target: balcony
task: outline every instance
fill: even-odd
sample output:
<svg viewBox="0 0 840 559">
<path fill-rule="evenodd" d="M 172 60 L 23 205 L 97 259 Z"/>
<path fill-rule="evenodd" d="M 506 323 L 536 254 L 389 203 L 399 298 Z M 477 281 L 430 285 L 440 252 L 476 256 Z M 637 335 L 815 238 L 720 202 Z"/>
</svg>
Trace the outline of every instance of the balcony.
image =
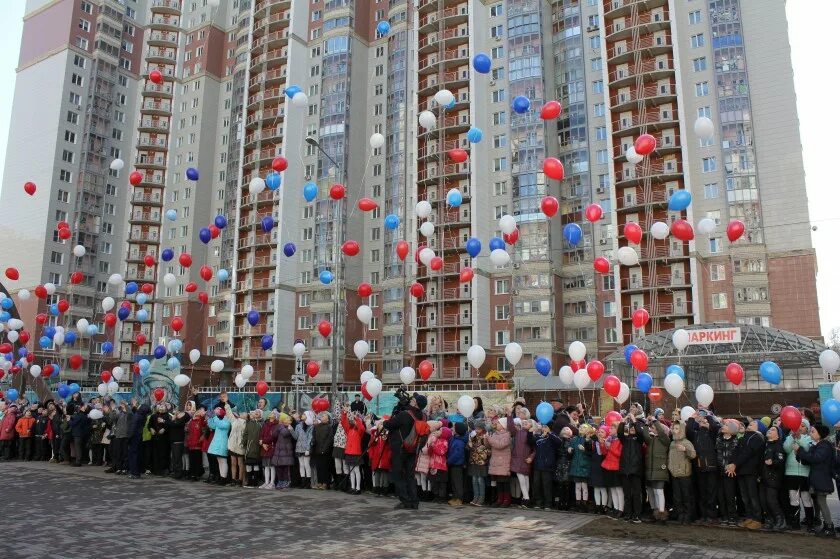
<svg viewBox="0 0 840 559">
<path fill-rule="evenodd" d="M 605 33 L 608 42 L 612 42 L 633 36 L 635 34 L 646 34 L 665 29 L 670 28 L 670 21 L 667 12 L 655 13 L 646 10 L 651 10 L 654 6 L 645 6 L 637 11 L 644 11 L 639 15 L 635 15 L 631 17 L 629 22 L 625 21 L 617 21 L 606 26 Z M 605 19 L 612 20 L 616 14 L 610 13 L 610 16 L 605 15 Z"/>
<path fill-rule="evenodd" d="M 143 118 L 138 125 L 138 132 L 168 132 L 169 128 L 169 121 L 165 119 L 155 119 Z"/>
<path fill-rule="evenodd" d="M 471 290 L 465 290 L 459 287 L 460 288 L 447 288 L 434 290 L 427 288 L 425 296 L 420 300 L 417 301 L 418 305 L 438 302 L 453 301 L 470 301 L 472 297 Z"/>
<path fill-rule="evenodd" d="M 265 302 L 255 302 L 249 305 L 243 304 L 237 304 L 234 310 L 235 314 L 247 314 L 251 310 L 255 310 L 259 312 L 273 312 L 273 309 L 269 308 L 268 304 Z"/>
<path fill-rule="evenodd" d="M 276 49 L 286 45 L 288 43 L 289 33 L 289 29 L 287 28 L 279 31 L 275 31 L 257 38 L 253 41 L 252 51 L 259 49 L 266 45 L 270 48 Z M 274 23 L 283 22 L 287 22 L 290 20 L 286 17 L 281 17 L 280 15 L 276 15 L 269 18 L 269 21 Z"/>
<path fill-rule="evenodd" d="M 458 164 L 455 163 L 444 165 L 441 173 L 438 173 L 438 166 L 431 166 L 423 170 L 418 173 L 417 183 L 426 183 L 435 181 L 442 177 L 449 179 L 457 179 L 459 176 L 467 178 L 470 174 L 470 169 L 469 162 Z"/>
<path fill-rule="evenodd" d="M 246 260 L 238 260 L 238 269 L 248 269 L 271 268 L 276 267 L 276 258 L 265 256 L 253 257 L 249 256 Z"/>
<path fill-rule="evenodd" d="M 459 314 L 445 314 L 434 319 L 424 316 L 417 317 L 415 326 L 419 329 L 427 329 L 447 327 L 472 327 L 473 323 L 470 317 L 464 317 Z"/>
<path fill-rule="evenodd" d="M 647 309 L 651 318 L 661 318 L 670 319 L 676 317 L 691 316 L 693 313 L 692 308 L 693 306 L 691 302 L 671 303 L 660 303 L 656 303 L 648 306 Z M 628 321 L 632 320 L 632 312 L 639 307 L 623 306 L 622 321 Z"/>
<path fill-rule="evenodd" d="M 254 349 L 240 349 L 234 349 L 234 358 L 240 360 L 268 360 L 272 359 L 272 353 L 269 351 L 265 351 Z"/>
<path fill-rule="evenodd" d="M 241 281 L 236 284 L 236 291 L 242 292 L 252 290 L 273 290 L 276 286 L 275 282 L 268 278 L 260 278 L 256 279 L 248 278 L 248 279 Z"/>
<path fill-rule="evenodd" d="M 459 341 L 440 341 L 435 343 L 423 342 L 418 342 L 416 353 L 424 355 L 441 354 L 465 354 L 468 349 L 467 345 L 463 344 Z"/>
<path fill-rule="evenodd" d="M 610 88 L 614 89 L 635 84 L 637 77 L 641 76 L 647 81 L 657 81 L 671 76 L 674 71 L 674 63 L 672 58 L 657 60 L 648 60 L 639 64 L 632 64 L 625 68 L 617 69 L 609 73 Z"/>
<path fill-rule="evenodd" d="M 175 48 L 169 47 L 150 47 L 147 52 L 146 57 L 146 61 L 150 63 L 172 65 L 176 64 L 177 57 Z"/>
<path fill-rule="evenodd" d="M 641 88 L 631 87 L 629 92 L 622 92 L 614 94 L 610 97 L 611 101 L 611 108 L 614 113 L 618 113 L 635 107 L 639 102 L 643 103 L 647 107 L 675 102 L 676 98 L 676 86 L 672 84 L 654 84 L 644 86 Z"/>
<path fill-rule="evenodd" d="M 688 259 L 689 255 L 683 250 L 682 243 L 676 247 L 669 243 L 666 245 L 649 245 L 638 248 L 637 252 L 641 261 L 650 260 L 661 260 Z"/>
<path fill-rule="evenodd" d="M 267 334 L 274 334 L 274 328 L 269 329 L 266 324 L 258 324 L 255 326 L 236 326 L 234 329 L 234 336 L 241 337 L 260 337 Z"/>
<path fill-rule="evenodd" d="M 677 122 L 676 115 L 673 110 L 663 111 L 649 111 L 645 113 L 632 115 L 632 117 L 624 117 L 613 121 L 612 124 L 613 133 L 632 133 L 634 136 L 639 134 L 639 127 L 647 127 L 648 133 L 670 127 L 674 127 Z"/>
<path fill-rule="evenodd" d="M 162 207 L 163 203 L 163 198 L 161 194 L 148 194 L 141 192 L 134 192 L 131 198 L 132 203 L 136 205 L 150 205 L 155 206 Z"/>
<path fill-rule="evenodd" d="M 135 146 L 139 149 L 155 149 L 164 151 L 168 151 L 168 139 L 166 136 L 157 138 L 144 137 L 140 136 Z"/>
<path fill-rule="evenodd" d="M 160 16 L 152 16 L 150 23 L 149 28 L 153 30 L 164 31 L 179 31 L 180 27 L 179 18 L 168 15 L 164 15 Z M 152 8 L 152 12 L 155 13 L 154 8 Z"/>
<path fill-rule="evenodd" d="M 147 169 L 166 170 L 166 158 L 163 156 L 139 155 L 135 157 L 134 165 L 139 169 Z"/>
<path fill-rule="evenodd" d="M 668 201 L 668 194 L 664 191 L 660 190 L 651 192 L 646 195 L 638 196 L 616 196 L 616 207 L 617 211 L 621 210 L 626 211 L 632 210 L 637 211 L 643 206 L 666 206 Z"/>
<path fill-rule="evenodd" d="M 130 243 L 137 244 L 137 243 L 160 244 L 159 235 L 155 232 L 143 232 L 135 233 L 133 232 L 129 234 L 128 241 Z M 146 278 L 149 279 L 154 279 L 152 278 Z"/>
<path fill-rule="evenodd" d="M 455 71 L 444 72 L 443 74 L 433 74 L 424 79 L 420 80 L 418 86 L 418 95 L 421 97 L 431 96 L 440 89 L 445 88 L 451 91 L 468 84 L 470 77 L 470 72 L 467 66 Z"/>
<path fill-rule="evenodd" d="M 616 188 L 638 185 L 647 178 L 655 182 L 665 182 L 679 179 L 682 174 L 680 163 L 676 160 L 671 160 L 672 162 L 643 165 L 638 165 L 632 168 L 628 167 L 616 172 Z"/>
<path fill-rule="evenodd" d="M 621 281 L 621 291 L 640 291 L 657 288 L 687 288 L 691 286 L 690 278 L 682 274 L 658 274 L 652 278 L 650 277 L 637 277 L 623 278 Z"/>
<path fill-rule="evenodd" d="M 149 99 L 141 103 L 141 112 L 147 114 L 153 114 L 161 116 L 169 116 L 171 113 L 171 102 L 156 102 Z"/>
<path fill-rule="evenodd" d="M 162 47 L 177 47 L 178 41 L 178 34 L 176 33 L 159 31 L 154 31 L 149 34 L 148 42 L 149 46 Z"/>
<path fill-rule="evenodd" d="M 135 210 L 129 214 L 129 223 L 134 224 L 153 224 L 158 225 L 160 222 L 160 212 L 144 212 L 139 210 Z"/>
<path fill-rule="evenodd" d="M 181 0 L 152 0 L 150 7 L 151 13 L 160 13 L 165 14 L 180 15 L 181 11 L 180 4 L 181 6 Z"/>
</svg>

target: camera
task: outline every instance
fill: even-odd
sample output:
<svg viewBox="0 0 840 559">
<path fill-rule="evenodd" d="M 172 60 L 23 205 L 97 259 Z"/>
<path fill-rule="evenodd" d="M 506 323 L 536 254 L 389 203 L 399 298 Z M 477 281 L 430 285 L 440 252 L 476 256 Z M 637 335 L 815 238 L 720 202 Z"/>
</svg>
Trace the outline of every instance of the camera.
<svg viewBox="0 0 840 559">
<path fill-rule="evenodd" d="M 392 415 L 396 415 L 398 413 L 407 409 L 411 400 L 411 396 L 404 385 L 401 385 L 395 392 L 395 396 L 398 402 L 395 406 Z"/>
</svg>

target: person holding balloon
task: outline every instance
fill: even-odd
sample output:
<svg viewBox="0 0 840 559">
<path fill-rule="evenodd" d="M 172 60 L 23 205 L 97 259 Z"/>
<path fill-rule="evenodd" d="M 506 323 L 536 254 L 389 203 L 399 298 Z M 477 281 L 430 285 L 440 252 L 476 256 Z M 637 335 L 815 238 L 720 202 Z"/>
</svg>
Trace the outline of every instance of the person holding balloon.
<svg viewBox="0 0 840 559">
<path fill-rule="evenodd" d="M 779 495 L 784 486 L 786 453 L 780 438 L 780 427 L 772 426 L 767 429 L 761 474 L 760 498 L 766 521 L 763 528 L 766 530 L 783 531 L 787 529 L 787 524 L 780 503 Z"/>
<path fill-rule="evenodd" d="M 695 508 L 694 491 L 692 480 L 692 462 L 696 455 L 696 451 L 693 444 L 686 438 L 686 424 L 680 420 L 680 410 L 674 410 L 671 429 L 673 437 L 669 447 L 668 460 L 668 469 L 672 478 L 673 504 L 677 514 L 679 522 L 684 525 L 689 524 L 692 520 Z"/>
<path fill-rule="evenodd" d="M 827 503 L 827 496 L 835 491 L 832 481 L 837 457 L 834 451 L 834 447 L 828 439 L 830 430 L 828 426 L 819 423 L 811 427 L 809 435 L 813 443 L 807 450 L 794 443 L 794 451 L 798 459 L 809 466 L 809 484 L 811 492 L 815 495 L 817 504 L 823 519 L 822 529 L 815 532 L 818 536 L 829 537 L 835 537 L 835 530 L 830 510 Z"/>
<path fill-rule="evenodd" d="M 722 421 L 722 426 L 715 445 L 719 478 L 719 489 L 718 498 L 722 525 L 737 526 L 737 482 L 734 475 L 727 470 L 727 466 L 733 461 L 738 441 L 738 436 L 740 425 L 738 421 L 731 419 Z"/>
<path fill-rule="evenodd" d="M 483 507 L 485 500 L 486 478 L 488 474 L 488 465 L 490 453 L 491 452 L 487 438 L 486 424 L 483 419 L 477 419 L 474 425 L 474 429 L 469 435 L 468 445 L 469 453 L 469 466 L 468 473 L 471 479 L 473 494 L 473 499 L 470 504 L 474 506 Z"/>
<path fill-rule="evenodd" d="M 549 510 L 554 503 L 553 486 L 553 476 L 556 465 L 558 451 L 562 446 L 563 442 L 557 435 L 551 432 L 551 427 L 550 423 L 542 425 L 535 424 L 528 434 L 530 444 L 534 449 L 533 473 L 534 489 L 534 501 L 535 509 Z"/>
<path fill-rule="evenodd" d="M 798 427 L 795 426 L 784 440 L 783 448 L 786 455 L 784 485 L 788 492 L 789 506 L 787 522 L 792 530 L 799 530 L 801 526 L 800 507 L 804 508 L 806 526 L 810 529 L 814 526 L 814 505 L 809 490 L 809 475 L 810 469 L 807 463 L 801 462 L 797 457 L 794 447 L 802 448 L 806 451 L 811 447 L 812 441 L 809 435 L 811 425 L 808 419 L 802 418 Z"/>
<path fill-rule="evenodd" d="M 646 428 L 643 422 L 632 413 L 628 413 L 624 421 L 618 423 L 617 436 L 622 446 L 619 471 L 622 479 L 624 497 L 630 507 L 625 512 L 624 519 L 634 523 L 641 523 L 640 517 L 642 513 L 642 477 L 645 471 L 645 457 L 643 451 L 643 445 L 645 441 L 644 435 Z"/>
<path fill-rule="evenodd" d="M 17 406 L 13 404 L 6 406 L 6 402 L 2 402 L 4 409 L 0 410 L 3 415 L 0 421 L 0 457 L 4 460 L 11 460 L 14 454 L 14 441 L 16 432 L 15 427 L 17 422 L 18 414 Z"/>
<path fill-rule="evenodd" d="M 198 406 L 186 425 L 185 434 L 185 445 L 189 458 L 189 479 L 194 482 L 200 480 L 204 473 L 203 457 L 206 434 L 208 429 L 206 416 L 207 408 L 203 404 Z"/>
<path fill-rule="evenodd" d="M 622 517 L 624 513 L 624 493 L 619 474 L 622 451 L 622 444 L 617 435 L 617 428 L 621 420 L 621 415 L 617 412 L 609 412 L 605 418 L 608 429 L 608 434 L 604 439 L 602 443 L 607 452 L 601 464 L 606 485 L 609 489 L 610 501 L 613 508 L 607 512 L 608 516 L 617 519 Z M 610 413 L 615 415 L 610 418 Z"/>
<path fill-rule="evenodd" d="M 669 429 L 660 417 L 664 412 L 660 409 L 656 409 L 653 416 L 648 418 L 648 427 L 641 430 L 641 436 L 647 447 L 647 451 L 645 455 L 645 474 L 647 495 L 655 520 L 660 520 L 667 517 L 665 505 L 665 483 L 669 480 L 668 469 L 668 459 L 671 441 Z M 641 410 L 641 405 L 635 404 L 631 408 Z"/>
<path fill-rule="evenodd" d="M 317 481 L 315 489 L 323 490 L 327 489 L 331 479 L 332 454 L 333 436 L 330 413 L 324 411 L 317 416 L 313 431 L 312 455 L 315 466 L 315 477 Z"/>
<path fill-rule="evenodd" d="M 694 445 L 696 453 L 694 468 L 698 484 L 698 500 L 701 524 L 716 524 L 718 519 L 717 508 L 718 486 L 719 476 L 715 444 L 720 430 L 720 424 L 713 414 L 705 410 L 700 410 L 692 415 L 686 422 L 687 439 Z"/>
<path fill-rule="evenodd" d="M 488 437 L 488 443 L 491 449 L 491 454 L 489 464 L 489 470 L 492 480 L 496 482 L 496 499 L 492 506 L 506 508 L 511 505 L 511 494 L 509 489 L 511 454 L 511 438 L 507 428 L 508 417 L 497 417 L 492 420 L 492 432 Z"/>
<path fill-rule="evenodd" d="M 759 467 L 762 462 L 765 444 L 764 437 L 759 431 L 758 421 L 754 420 L 749 423 L 744 434 L 738 441 L 732 461 L 726 467 L 726 474 L 736 477 L 739 492 L 744 503 L 746 519 L 739 526 L 753 530 L 760 529 L 762 525 L 762 512 L 758 492 L 758 479 Z"/>
</svg>

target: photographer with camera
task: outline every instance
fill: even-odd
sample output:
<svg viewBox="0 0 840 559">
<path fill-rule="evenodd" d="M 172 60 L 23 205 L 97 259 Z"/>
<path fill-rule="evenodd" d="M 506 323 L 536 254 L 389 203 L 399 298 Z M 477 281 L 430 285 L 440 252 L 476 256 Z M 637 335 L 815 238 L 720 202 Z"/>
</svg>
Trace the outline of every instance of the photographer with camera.
<svg viewBox="0 0 840 559">
<path fill-rule="evenodd" d="M 419 509 L 419 502 L 414 477 L 414 469 L 417 450 L 422 447 L 429 432 L 429 428 L 422 410 L 426 407 L 427 397 L 415 392 L 410 398 L 404 386 L 400 388 L 397 392 L 398 403 L 395 407 L 391 418 L 381 424 L 391 433 L 388 439 L 392 453 L 391 476 L 400 501 L 395 508 L 414 510 Z"/>
</svg>

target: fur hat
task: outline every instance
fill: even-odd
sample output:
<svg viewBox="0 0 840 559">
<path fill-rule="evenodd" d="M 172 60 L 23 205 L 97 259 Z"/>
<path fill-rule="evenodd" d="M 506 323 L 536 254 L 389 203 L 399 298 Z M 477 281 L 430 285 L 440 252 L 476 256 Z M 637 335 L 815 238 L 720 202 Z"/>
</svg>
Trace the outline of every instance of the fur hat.
<svg viewBox="0 0 840 559">
<path fill-rule="evenodd" d="M 422 410 L 426 407 L 428 402 L 427 397 L 423 395 L 415 392 L 412 396 L 416 403 L 418 409 Z"/>
</svg>

